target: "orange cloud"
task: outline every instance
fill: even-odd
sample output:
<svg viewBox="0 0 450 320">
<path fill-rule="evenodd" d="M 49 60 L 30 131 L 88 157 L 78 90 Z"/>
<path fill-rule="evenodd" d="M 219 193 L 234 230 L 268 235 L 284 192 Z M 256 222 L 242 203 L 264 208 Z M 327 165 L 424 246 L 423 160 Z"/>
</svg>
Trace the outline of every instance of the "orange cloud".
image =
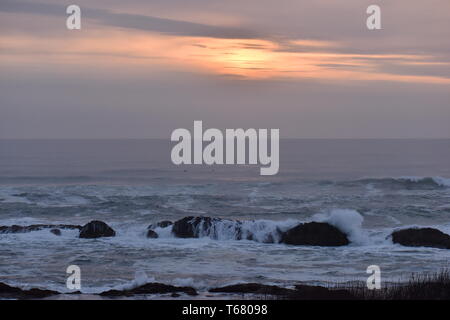
<svg viewBox="0 0 450 320">
<path fill-rule="evenodd" d="M 361 54 L 339 53 L 332 50 L 340 44 L 329 41 L 305 40 L 293 40 L 288 45 L 301 46 L 307 49 L 300 52 L 284 50 L 283 45 L 273 41 L 258 39 L 228 39 L 168 36 L 155 33 L 106 29 L 94 31 L 74 33 L 69 31 L 66 37 L 53 37 L 46 39 L 23 35 L 8 36 L 4 34 L 0 38 L 2 45 L 2 64 L 22 66 L 31 66 L 37 63 L 50 66 L 55 65 L 76 69 L 81 67 L 92 68 L 106 67 L 125 72 L 151 72 L 155 70 L 187 70 L 194 72 L 236 76 L 245 79 L 304 79 L 349 81 L 358 80 L 394 81 L 450 84 L 450 78 L 433 76 L 391 74 L 380 71 L 384 60 L 396 61 L 400 64 L 419 64 L 438 63 L 429 61 L 431 57 L 416 55 L 382 54 Z"/>
</svg>

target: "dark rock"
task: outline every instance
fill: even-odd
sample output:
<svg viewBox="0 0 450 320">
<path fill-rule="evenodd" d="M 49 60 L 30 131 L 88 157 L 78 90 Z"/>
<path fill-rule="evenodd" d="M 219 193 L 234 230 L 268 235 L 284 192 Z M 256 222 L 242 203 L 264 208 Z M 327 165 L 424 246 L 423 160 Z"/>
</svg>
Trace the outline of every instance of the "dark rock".
<svg viewBox="0 0 450 320">
<path fill-rule="evenodd" d="M 78 225 L 66 225 L 62 224 L 58 225 L 42 224 L 35 224 L 37 225 L 23 226 L 16 225 L 8 226 L 0 226 L 0 233 L 24 233 L 46 229 L 76 229 L 80 230 L 82 227 Z"/>
<path fill-rule="evenodd" d="M 219 288 L 210 289 L 209 292 L 216 293 L 230 293 L 251 294 L 262 295 L 277 296 L 283 299 L 302 300 L 352 300 L 356 299 L 349 291 L 340 289 L 339 290 L 329 289 L 324 287 L 318 286 L 298 285 L 293 289 L 284 288 L 272 285 L 267 285 L 255 283 L 245 283 L 243 284 L 239 284 L 227 286 Z"/>
<path fill-rule="evenodd" d="M 202 234 L 209 231 L 214 222 L 220 221 L 222 219 L 207 217 L 194 217 L 190 216 L 177 221 L 173 224 L 172 233 L 176 236 L 182 238 L 198 238 Z"/>
<path fill-rule="evenodd" d="M 155 224 L 150 224 L 147 228 L 148 230 L 152 229 L 152 230 L 156 228 L 165 228 L 171 225 L 173 225 L 173 222 L 171 221 L 166 220 L 158 222 Z"/>
<path fill-rule="evenodd" d="M 281 235 L 281 242 L 286 244 L 299 245 L 324 246 L 339 246 L 348 245 L 349 243 L 347 236 L 337 228 L 327 223 L 312 222 L 308 223 L 302 223 L 293 228 L 288 230 Z"/>
<path fill-rule="evenodd" d="M 55 235 L 60 236 L 61 234 L 61 230 L 59 229 L 52 229 L 49 231 Z"/>
<path fill-rule="evenodd" d="M 171 296 L 172 297 L 176 298 L 181 296 L 179 295 L 181 294 L 176 293 L 172 293 Z"/>
<path fill-rule="evenodd" d="M 433 247 L 437 248 L 450 249 L 450 236 L 444 233 L 439 230 L 431 228 L 411 228 L 395 231 L 392 234 L 392 242 L 400 244 L 406 246 L 418 247 L 422 246 L 427 247 Z"/>
<path fill-rule="evenodd" d="M 278 235 L 273 234 L 268 232 L 264 239 L 259 236 L 257 240 L 255 235 L 243 228 L 243 224 L 241 221 L 227 220 L 218 218 L 206 217 L 196 217 L 190 216 L 181 219 L 174 222 L 172 229 L 172 233 L 177 237 L 182 238 L 197 238 L 206 236 L 216 240 L 219 236 L 218 232 L 223 228 L 227 228 L 230 233 L 235 235 L 235 240 L 240 240 L 244 239 L 249 240 L 260 241 L 264 243 L 272 243 L 277 242 L 280 237 L 282 242 L 289 244 L 305 245 L 336 246 L 347 245 L 349 242 L 345 234 L 335 227 L 327 223 L 322 223 L 314 222 L 301 224 L 283 233 L 277 229 Z"/>
<path fill-rule="evenodd" d="M 79 237 L 82 238 L 92 238 L 107 237 L 111 237 L 115 236 L 115 231 L 105 223 L 101 221 L 92 221 L 84 225 L 80 231 Z"/>
<path fill-rule="evenodd" d="M 244 283 L 242 284 L 230 285 L 228 286 L 210 289 L 209 292 L 216 293 L 233 293 L 250 294 L 273 295 L 277 295 L 286 296 L 297 293 L 292 289 L 282 288 L 277 286 L 260 284 L 258 283 Z"/>
<path fill-rule="evenodd" d="M 152 230 L 148 230 L 147 233 L 147 238 L 158 238 L 158 234 L 154 231 Z"/>
<path fill-rule="evenodd" d="M 244 239 L 257 241 L 252 233 L 247 230 L 243 231 L 242 227 L 243 223 L 238 220 L 231 220 L 208 217 L 197 217 L 189 216 L 174 222 L 172 229 L 172 233 L 177 237 L 184 238 L 197 238 L 205 236 L 209 237 L 212 239 L 218 239 L 221 227 L 218 228 L 218 223 L 223 222 L 225 227 L 230 233 L 235 235 L 235 240 L 242 240 Z M 264 243 L 272 243 L 276 242 L 272 234 L 267 234 L 265 239 L 260 239 L 258 240 Z"/>
<path fill-rule="evenodd" d="M 172 221 L 164 220 L 166 221 L 161 221 L 156 224 L 156 227 L 163 228 L 165 228 L 171 225 L 173 225 L 173 222 Z"/>
<path fill-rule="evenodd" d="M 10 286 L 6 284 L 0 282 L 0 298 L 21 299 L 34 299 L 43 298 L 51 296 L 61 294 L 55 291 L 49 290 L 45 290 L 34 288 L 29 290 L 25 290 L 15 287 Z"/>
<path fill-rule="evenodd" d="M 195 289 L 191 287 L 178 287 L 170 285 L 159 283 L 148 283 L 133 289 L 127 290 L 111 290 L 100 293 L 101 296 L 129 296 L 137 294 L 155 294 L 176 293 L 181 292 L 193 296 L 198 295 Z"/>
</svg>

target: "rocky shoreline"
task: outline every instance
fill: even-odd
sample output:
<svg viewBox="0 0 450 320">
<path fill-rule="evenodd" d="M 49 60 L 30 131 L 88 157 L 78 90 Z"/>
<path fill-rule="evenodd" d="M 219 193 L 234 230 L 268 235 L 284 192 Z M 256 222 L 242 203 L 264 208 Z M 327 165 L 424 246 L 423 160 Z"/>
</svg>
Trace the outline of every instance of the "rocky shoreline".
<svg viewBox="0 0 450 320">
<path fill-rule="evenodd" d="M 162 298 L 174 298 L 213 297 L 220 294 L 243 296 L 248 295 L 253 299 L 327 300 L 393 299 L 450 299 L 450 278 L 448 270 L 432 276 L 414 277 L 410 282 L 400 282 L 382 290 L 368 290 L 364 284 L 349 287 L 338 284 L 331 284 L 327 286 L 319 286 L 300 284 L 294 284 L 289 287 L 281 287 L 267 284 L 253 283 L 241 283 L 221 287 L 211 288 L 206 292 L 198 292 L 195 288 L 187 286 L 177 286 L 155 282 L 147 283 L 134 288 L 122 289 L 114 288 L 90 295 L 99 299 L 144 298 L 149 295 L 162 295 Z M 237 241 L 242 240 L 259 241 L 265 243 L 277 243 L 292 246 L 302 246 L 335 247 L 346 246 L 351 243 L 349 234 L 328 222 L 307 222 L 284 228 L 277 228 L 262 238 L 254 234 L 244 227 L 246 221 L 231 220 L 209 217 L 196 217 L 190 216 L 174 221 L 167 220 L 154 223 L 143 229 L 149 241 L 160 237 L 161 232 L 170 232 L 174 238 L 195 238 L 208 237 L 212 239 L 219 239 L 219 233 L 226 229 Z M 25 226 L 0 226 L 0 234 L 15 234 L 48 230 L 56 237 L 61 235 L 61 230 L 75 230 L 79 232 L 78 237 L 86 240 L 107 237 L 116 237 L 116 231 L 105 222 L 95 220 L 83 225 L 57 224 L 37 224 Z M 395 244 L 411 247 L 431 247 L 441 249 L 450 249 L 450 236 L 437 229 L 416 227 L 395 230 L 388 236 Z M 0 299 L 54 299 L 66 295 L 85 297 L 87 294 L 80 292 L 67 293 L 38 288 L 24 289 L 0 282 Z"/>
<path fill-rule="evenodd" d="M 310 222 L 300 223 L 293 227 L 283 230 L 277 227 L 272 233 L 267 233 L 263 239 L 257 239 L 256 235 L 244 228 L 244 222 L 237 220 L 230 220 L 212 217 L 199 217 L 189 216 L 173 222 L 166 220 L 151 224 L 147 227 L 146 234 L 147 238 L 154 239 L 159 237 L 158 229 L 171 227 L 171 234 L 178 238 L 195 238 L 208 237 L 212 239 L 219 239 L 219 231 L 227 230 L 232 235 L 234 240 L 242 240 L 259 241 L 265 243 L 283 243 L 289 245 L 322 246 L 345 246 L 351 243 L 347 233 L 327 222 Z M 116 231 L 103 221 L 94 220 L 84 225 L 48 224 L 38 224 L 26 226 L 13 225 L 9 226 L 0 226 L 0 234 L 33 232 L 47 229 L 56 236 L 61 235 L 61 230 L 68 229 L 79 231 L 79 238 L 92 239 L 103 237 L 116 237 Z M 413 247 L 430 247 L 444 249 L 450 249 L 450 235 L 433 228 L 423 228 L 415 227 L 395 230 L 388 236 L 394 244 Z"/>
<path fill-rule="evenodd" d="M 273 300 L 446 300 L 450 299 L 450 272 L 443 269 L 440 273 L 412 275 L 409 281 L 405 282 L 391 283 L 387 286 L 378 290 L 369 290 L 364 282 L 360 282 L 348 284 L 330 284 L 326 286 L 295 284 L 290 288 L 256 283 L 241 283 L 208 289 L 206 292 L 199 292 L 195 288 L 187 286 L 175 286 L 162 283 L 152 282 L 126 289 L 111 289 L 103 292 L 91 294 L 85 294 L 79 291 L 66 293 L 35 288 L 26 290 L 8 285 L 0 282 L 0 299 L 16 299 L 20 300 L 41 299 L 60 299 L 69 296 L 83 299 L 87 297 L 91 299 L 134 299 L 138 300 L 153 299 L 157 295 L 161 299 L 193 299 L 198 296 L 202 299 L 212 299 L 226 293 L 228 299 Z"/>
</svg>

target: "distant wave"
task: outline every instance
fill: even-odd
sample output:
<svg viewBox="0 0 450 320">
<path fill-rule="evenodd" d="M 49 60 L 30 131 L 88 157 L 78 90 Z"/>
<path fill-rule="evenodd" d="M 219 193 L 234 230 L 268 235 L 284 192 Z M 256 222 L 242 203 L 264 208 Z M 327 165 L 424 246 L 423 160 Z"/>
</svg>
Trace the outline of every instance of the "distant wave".
<svg viewBox="0 0 450 320">
<path fill-rule="evenodd" d="M 2 177 L 2 182 L 10 182 L 8 181 L 15 182 L 82 182 L 91 181 L 95 180 L 95 177 L 89 176 L 85 176 L 79 175 L 81 176 L 6 176 Z"/>
<path fill-rule="evenodd" d="M 446 178 L 438 176 L 430 177 L 403 176 L 405 177 L 395 177 L 373 178 L 365 178 L 356 180 L 340 182 L 337 184 L 344 185 L 367 184 L 372 184 L 378 186 L 384 187 L 403 188 L 407 189 L 436 188 L 450 188 L 450 178 Z"/>
</svg>

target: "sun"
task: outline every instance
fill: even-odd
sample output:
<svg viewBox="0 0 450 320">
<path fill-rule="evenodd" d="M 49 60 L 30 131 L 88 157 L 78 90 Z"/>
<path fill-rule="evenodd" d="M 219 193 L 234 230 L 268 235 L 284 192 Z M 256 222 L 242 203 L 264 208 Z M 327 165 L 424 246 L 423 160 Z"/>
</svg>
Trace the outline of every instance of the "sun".
<svg viewBox="0 0 450 320">
<path fill-rule="evenodd" d="M 192 60 L 192 62 L 196 63 L 219 74 L 233 75 L 252 78 L 267 77 L 269 72 L 273 69 L 273 65 L 276 59 L 273 52 L 274 44 L 268 41 L 248 39 L 204 39 L 196 39 L 195 46 L 191 46 L 190 50 L 184 50 Z"/>
</svg>

